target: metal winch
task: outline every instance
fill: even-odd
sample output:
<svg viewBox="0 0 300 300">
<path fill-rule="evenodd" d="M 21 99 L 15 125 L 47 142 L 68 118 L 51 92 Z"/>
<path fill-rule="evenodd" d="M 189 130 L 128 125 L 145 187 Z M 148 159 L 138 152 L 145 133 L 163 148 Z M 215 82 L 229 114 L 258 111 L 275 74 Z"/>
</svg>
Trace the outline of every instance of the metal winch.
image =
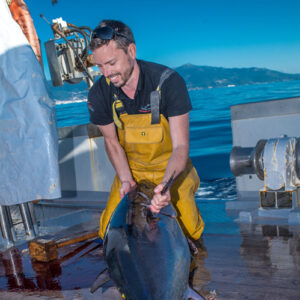
<svg viewBox="0 0 300 300">
<path fill-rule="evenodd" d="M 237 147 L 233 147 L 230 157 L 230 165 L 232 173 L 236 176 L 251 174 L 256 174 L 259 179 L 264 181 L 264 188 L 260 190 L 260 199 L 261 207 L 266 208 L 290 208 L 300 206 L 298 188 L 300 184 L 300 138 L 292 137 L 282 137 L 265 140 L 259 140 L 254 148 L 250 147 L 249 148 Z"/>
<path fill-rule="evenodd" d="M 84 26 L 76 26 L 66 22 L 61 18 L 54 19 L 52 25 L 41 15 L 50 25 L 55 38 L 45 42 L 45 48 L 51 77 L 53 86 L 61 86 L 65 81 L 71 84 L 75 84 L 85 80 L 90 88 L 94 81 L 94 77 L 101 75 L 100 71 L 92 68 L 94 65 L 93 57 L 90 53 L 90 48 L 89 46 L 92 32 L 91 28 Z"/>
</svg>

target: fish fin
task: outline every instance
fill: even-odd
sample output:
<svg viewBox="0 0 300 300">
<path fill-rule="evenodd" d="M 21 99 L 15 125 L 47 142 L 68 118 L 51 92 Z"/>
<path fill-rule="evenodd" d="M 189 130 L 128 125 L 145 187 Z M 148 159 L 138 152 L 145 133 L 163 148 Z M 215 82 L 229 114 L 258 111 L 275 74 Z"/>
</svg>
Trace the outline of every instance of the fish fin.
<svg viewBox="0 0 300 300">
<path fill-rule="evenodd" d="M 189 247 L 190 251 L 192 256 L 196 256 L 199 252 L 199 251 L 196 245 L 195 244 L 190 238 L 186 237 Z"/>
<path fill-rule="evenodd" d="M 205 291 L 200 292 L 196 291 L 192 288 L 189 285 L 185 295 L 185 300 L 190 300 L 188 299 L 195 300 L 216 300 L 216 298 L 217 294 L 215 290 L 211 291 Z"/>
<path fill-rule="evenodd" d="M 93 293 L 101 287 L 110 280 L 110 279 L 107 267 L 104 270 L 100 272 L 100 273 L 95 280 L 92 285 L 90 289 L 90 292 Z"/>
<path fill-rule="evenodd" d="M 183 299 L 187 300 L 191 299 L 192 300 L 205 300 L 205 298 L 204 298 L 189 286 L 188 287 L 186 291 L 185 296 L 185 298 Z"/>
</svg>

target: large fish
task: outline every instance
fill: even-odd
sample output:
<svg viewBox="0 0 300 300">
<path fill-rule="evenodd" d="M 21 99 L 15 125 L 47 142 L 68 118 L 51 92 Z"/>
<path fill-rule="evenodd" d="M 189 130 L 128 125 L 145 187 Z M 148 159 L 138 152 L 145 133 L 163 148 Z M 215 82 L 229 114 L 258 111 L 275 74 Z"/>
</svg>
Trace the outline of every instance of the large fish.
<svg viewBox="0 0 300 300">
<path fill-rule="evenodd" d="M 176 219 L 176 213 L 172 205 L 163 208 L 159 214 L 153 215 L 148 207 L 149 201 L 153 195 L 153 190 L 155 186 L 149 182 L 140 182 L 136 189 L 127 194 L 121 201 L 112 216 L 104 238 L 104 254 L 108 269 L 109 275 L 126 299 L 135 300 L 156 300 L 158 299 L 163 300 L 204 299 L 188 287 L 188 283 L 190 263 L 191 258 L 188 243 Z"/>
</svg>

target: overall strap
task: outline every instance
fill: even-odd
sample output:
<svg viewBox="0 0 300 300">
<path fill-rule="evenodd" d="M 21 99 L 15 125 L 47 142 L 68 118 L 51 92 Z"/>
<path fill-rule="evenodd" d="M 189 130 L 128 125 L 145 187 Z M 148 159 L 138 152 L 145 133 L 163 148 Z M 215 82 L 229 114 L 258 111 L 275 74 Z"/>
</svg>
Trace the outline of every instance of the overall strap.
<svg viewBox="0 0 300 300">
<path fill-rule="evenodd" d="M 113 92 L 113 100 L 114 100 L 112 105 L 113 119 L 115 124 L 118 128 L 123 129 L 123 124 L 119 117 L 119 115 L 124 114 L 126 114 L 126 111 L 123 102 L 120 100 L 115 92 Z M 110 86 L 110 82 L 109 78 L 106 78 L 106 83 L 107 81 L 108 86 Z"/>
<path fill-rule="evenodd" d="M 161 75 L 159 83 L 157 89 L 151 92 L 150 96 L 151 112 L 151 124 L 158 124 L 160 121 L 160 115 L 159 106 L 161 98 L 161 88 L 166 79 L 173 73 L 174 73 L 174 71 L 168 68 L 166 68 Z"/>
<path fill-rule="evenodd" d="M 123 124 L 119 117 L 122 114 L 127 114 L 123 103 L 122 101 L 118 99 L 117 95 L 114 92 L 113 99 L 114 97 L 114 101 L 112 105 L 113 117 L 114 122 L 117 127 L 121 129 L 123 129 Z"/>
</svg>

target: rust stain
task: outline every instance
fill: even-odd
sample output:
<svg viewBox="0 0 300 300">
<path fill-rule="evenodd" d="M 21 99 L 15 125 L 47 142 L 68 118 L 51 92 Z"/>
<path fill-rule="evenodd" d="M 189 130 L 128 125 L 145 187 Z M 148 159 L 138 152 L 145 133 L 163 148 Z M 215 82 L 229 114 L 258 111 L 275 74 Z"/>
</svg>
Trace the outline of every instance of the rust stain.
<svg viewBox="0 0 300 300">
<path fill-rule="evenodd" d="M 264 190 L 267 191 L 267 186 L 266 182 L 267 174 L 265 167 L 264 170 Z"/>
<path fill-rule="evenodd" d="M 54 184 L 51 184 L 49 188 L 49 193 L 53 193 L 56 187 L 56 186 L 55 182 Z"/>
<path fill-rule="evenodd" d="M 278 141 L 278 139 L 276 139 L 273 150 L 273 152 L 275 152 L 277 147 Z"/>
</svg>

